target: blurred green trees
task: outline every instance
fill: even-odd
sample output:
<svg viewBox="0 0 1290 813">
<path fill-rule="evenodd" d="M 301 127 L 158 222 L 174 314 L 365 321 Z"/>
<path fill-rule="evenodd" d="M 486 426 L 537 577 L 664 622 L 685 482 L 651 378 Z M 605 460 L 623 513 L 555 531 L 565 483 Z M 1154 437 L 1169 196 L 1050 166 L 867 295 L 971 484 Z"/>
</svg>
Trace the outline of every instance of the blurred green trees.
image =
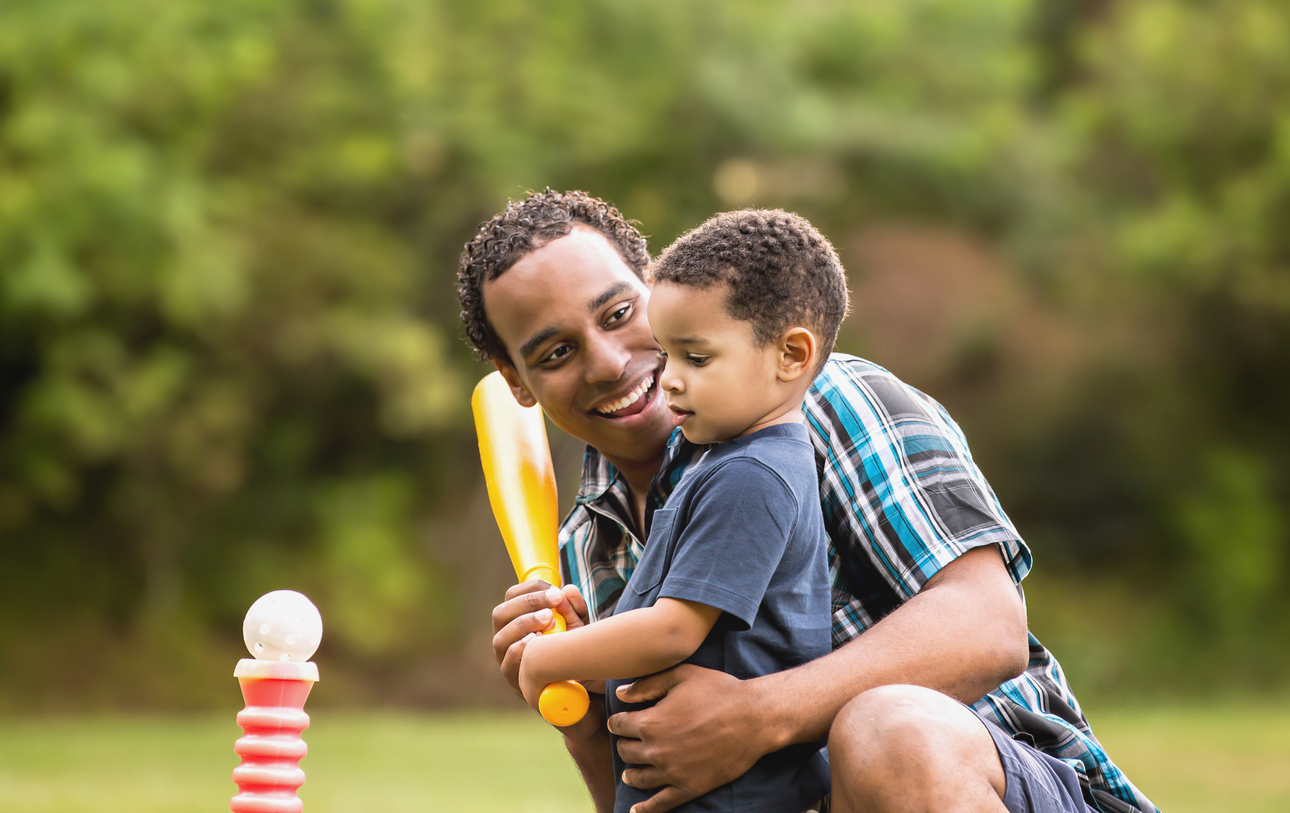
<svg viewBox="0 0 1290 813">
<path fill-rule="evenodd" d="M 640 221 L 655 250 L 717 209 L 756 204 L 794 208 L 818 223 L 841 248 L 858 302 L 840 349 L 868 354 L 942 400 L 961 421 L 1004 503 L 1037 552 L 1031 621 L 1081 685 L 1109 691 L 1270 684 L 1286 665 L 1286 643 L 1290 347 L 1290 9 L 1275 0 L 1128 0 L 1117 5 L 1055 0 L 926 0 L 897 4 L 736 2 L 289 0 L 281 3 L 11 0 L 0 7 L 0 709 L 112 704 L 201 705 L 226 690 L 243 611 L 260 592 L 290 585 L 315 597 L 329 626 L 323 650 L 348 699 L 448 702 L 488 696 L 487 613 L 508 577 L 480 491 L 465 397 L 481 371 L 460 339 L 451 284 L 458 251 L 479 222 L 532 187 L 588 188 Z"/>
</svg>

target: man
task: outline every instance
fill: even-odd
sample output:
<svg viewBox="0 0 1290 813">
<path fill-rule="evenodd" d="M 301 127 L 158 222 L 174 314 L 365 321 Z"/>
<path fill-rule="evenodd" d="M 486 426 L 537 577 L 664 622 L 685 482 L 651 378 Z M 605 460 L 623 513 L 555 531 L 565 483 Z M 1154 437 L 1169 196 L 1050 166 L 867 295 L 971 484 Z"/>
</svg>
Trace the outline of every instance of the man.
<svg viewBox="0 0 1290 813">
<path fill-rule="evenodd" d="M 1091 732 L 1055 660 L 1027 630 L 1019 583 L 1030 567 L 1030 555 L 973 462 L 960 431 L 940 406 L 868 361 L 842 356 L 829 360 L 804 404 L 821 480 L 821 498 L 830 537 L 834 652 L 800 667 L 746 681 L 690 665 L 676 666 L 618 691 L 625 703 L 657 701 L 654 707 L 605 719 L 596 701 L 584 722 L 561 732 L 600 811 L 612 809 L 614 781 L 607 727 L 618 737 L 626 785 L 659 792 L 635 808 L 638 813 L 660 813 L 736 778 L 763 755 L 795 743 L 829 738 L 833 810 L 1084 811 L 1086 802 L 1103 811 L 1156 810 L 1108 759 Z M 646 317 L 648 254 L 642 237 L 611 206 L 583 194 L 545 191 L 514 205 L 484 225 L 464 250 L 457 285 L 468 336 L 482 355 L 493 361 L 522 405 L 540 404 L 556 426 L 589 444 L 577 505 L 560 530 L 564 591 L 539 583 L 516 584 L 493 613 L 494 647 L 503 675 L 515 688 L 526 635 L 549 627 L 556 610 L 573 626 L 610 615 L 642 549 L 652 511 L 661 506 L 699 449 L 672 434 L 672 421 L 656 386 L 662 363 Z"/>
</svg>

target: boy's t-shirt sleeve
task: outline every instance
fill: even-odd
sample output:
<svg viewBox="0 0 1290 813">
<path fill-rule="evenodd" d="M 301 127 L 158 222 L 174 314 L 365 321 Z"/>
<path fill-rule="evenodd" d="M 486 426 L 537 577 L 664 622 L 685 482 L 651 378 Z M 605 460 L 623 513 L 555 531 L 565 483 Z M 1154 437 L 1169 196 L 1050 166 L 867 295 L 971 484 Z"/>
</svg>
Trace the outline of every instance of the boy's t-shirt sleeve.
<svg viewBox="0 0 1290 813">
<path fill-rule="evenodd" d="M 719 609 L 738 621 L 734 628 L 750 629 L 768 585 L 781 560 L 798 515 L 797 501 L 786 481 L 766 465 L 752 458 L 739 457 L 720 463 L 696 489 L 684 518 L 674 513 L 683 509 L 665 509 L 654 513 L 653 524 L 685 522 L 678 534 L 669 527 L 667 536 L 676 538 L 658 596 L 693 601 Z"/>
</svg>

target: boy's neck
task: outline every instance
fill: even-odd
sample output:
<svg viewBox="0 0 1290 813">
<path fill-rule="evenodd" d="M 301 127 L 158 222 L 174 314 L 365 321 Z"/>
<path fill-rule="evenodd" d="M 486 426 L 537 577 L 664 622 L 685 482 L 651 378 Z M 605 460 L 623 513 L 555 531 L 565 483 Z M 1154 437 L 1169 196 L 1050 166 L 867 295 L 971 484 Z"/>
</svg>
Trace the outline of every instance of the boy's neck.
<svg viewBox="0 0 1290 813">
<path fill-rule="evenodd" d="M 745 437 L 772 426 L 784 424 L 804 423 L 804 417 L 801 406 L 799 405 L 790 408 L 781 413 L 774 413 L 753 425 L 735 437 Z"/>
</svg>

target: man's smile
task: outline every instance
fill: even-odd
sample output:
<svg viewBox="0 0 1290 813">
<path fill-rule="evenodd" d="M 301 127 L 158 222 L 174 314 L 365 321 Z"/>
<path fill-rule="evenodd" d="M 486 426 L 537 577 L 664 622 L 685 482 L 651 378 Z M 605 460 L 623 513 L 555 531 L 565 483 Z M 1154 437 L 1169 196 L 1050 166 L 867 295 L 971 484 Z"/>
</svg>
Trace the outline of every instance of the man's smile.
<svg viewBox="0 0 1290 813">
<path fill-rule="evenodd" d="M 619 418 L 638 414 L 645 409 L 656 394 L 655 382 L 657 377 L 652 370 L 644 376 L 631 390 L 621 396 L 617 396 L 595 407 L 591 410 L 599 416 L 611 418 Z"/>
</svg>

